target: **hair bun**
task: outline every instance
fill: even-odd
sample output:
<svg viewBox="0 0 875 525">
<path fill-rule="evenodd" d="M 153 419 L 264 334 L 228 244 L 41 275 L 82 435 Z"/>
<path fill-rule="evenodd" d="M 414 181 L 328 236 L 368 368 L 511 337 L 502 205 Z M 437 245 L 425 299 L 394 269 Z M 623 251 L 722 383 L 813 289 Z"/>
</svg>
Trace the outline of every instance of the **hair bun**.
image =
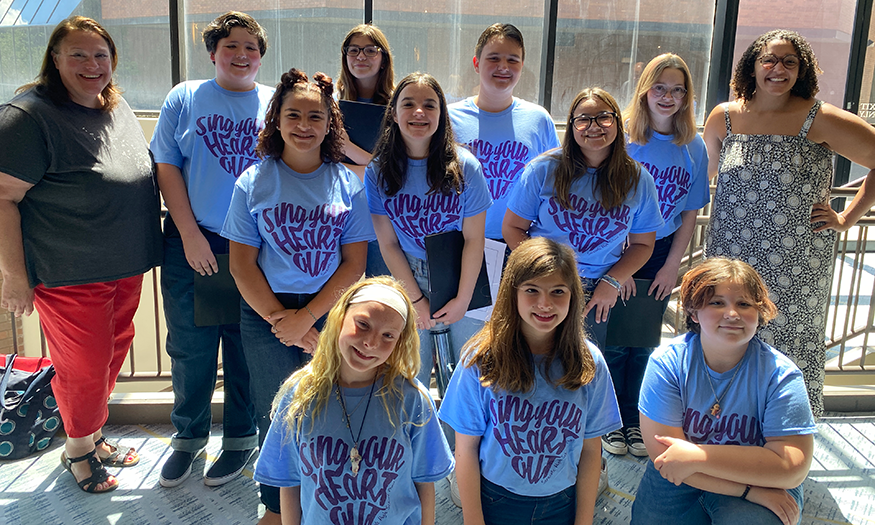
<svg viewBox="0 0 875 525">
<path fill-rule="evenodd" d="M 317 85 L 323 92 L 326 96 L 331 97 L 333 96 L 334 86 L 333 81 L 331 77 L 322 72 L 318 72 L 313 75 L 313 83 Z"/>
<path fill-rule="evenodd" d="M 306 73 L 295 68 L 291 68 L 288 72 L 284 73 L 281 78 L 281 83 L 286 86 L 290 87 L 298 83 L 304 82 L 304 83 L 308 82 L 308 78 Z"/>
</svg>

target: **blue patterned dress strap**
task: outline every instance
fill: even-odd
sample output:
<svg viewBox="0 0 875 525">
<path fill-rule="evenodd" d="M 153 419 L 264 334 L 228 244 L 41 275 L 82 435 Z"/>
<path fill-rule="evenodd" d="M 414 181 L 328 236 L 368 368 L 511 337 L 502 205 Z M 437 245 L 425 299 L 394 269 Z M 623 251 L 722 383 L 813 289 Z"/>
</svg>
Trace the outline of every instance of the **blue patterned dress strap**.
<svg viewBox="0 0 875 525">
<path fill-rule="evenodd" d="M 806 138 L 811 126 L 818 111 L 823 104 L 823 100 L 815 100 L 815 101 L 808 113 L 805 121 L 803 124 L 798 136 L 802 138 Z"/>
<path fill-rule="evenodd" d="M 730 117 L 728 110 L 728 103 L 724 103 L 720 105 L 723 109 L 727 136 L 732 134 Z"/>
</svg>

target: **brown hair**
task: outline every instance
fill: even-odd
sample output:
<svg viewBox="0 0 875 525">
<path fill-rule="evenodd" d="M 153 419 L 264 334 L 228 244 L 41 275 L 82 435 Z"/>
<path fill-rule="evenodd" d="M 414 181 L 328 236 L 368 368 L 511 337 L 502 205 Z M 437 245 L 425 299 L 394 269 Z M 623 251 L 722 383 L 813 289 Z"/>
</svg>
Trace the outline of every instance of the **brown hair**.
<svg viewBox="0 0 875 525">
<path fill-rule="evenodd" d="M 339 162 L 344 159 L 342 135 L 343 123 L 342 116 L 337 103 L 333 97 L 333 88 L 332 79 L 323 73 L 318 72 L 313 75 L 313 80 L 309 81 L 306 73 L 292 68 L 282 76 L 269 103 L 265 116 L 265 124 L 258 137 L 258 142 L 255 152 L 261 158 L 277 158 L 281 157 L 285 144 L 278 128 L 281 110 L 286 96 L 298 92 L 314 92 L 318 93 L 327 111 L 328 131 L 320 147 L 320 154 L 324 162 Z"/>
<path fill-rule="evenodd" d="M 351 29 L 344 38 L 341 48 L 341 69 L 337 85 L 337 89 L 341 100 L 357 100 L 358 96 L 356 81 L 350 70 L 344 51 L 354 37 L 360 35 L 368 38 L 377 46 L 381 48 L 382 59 L 372 103 L 383 105 L 388 104 L 394 89 L 394 71 L 392 57 L 387 38 L 377 26 L 370 24 L 360 24 Z"/>
<path fill-rule="evenodd" d="M 686 273 L 681 284 L 680 297 L 686 317 L 686 326 L 689 331 L 700 333 L 699 324 L 693 320 L 692 316 L 698 311 L 702 309 L 713 296 L 718 285 L 729 283 L 741 285 L 750 298 L 759 314 L 759 326 L 762 327 L 777 316 L 777 308 L 768 295 L 768 290 L 766 285 L 755 269 L 745 262 L 735 259 L 715 257 L 706 260 Z"/>
<path fill-rule="evenodd" d="M 109 49 L 113 76 L 118 62 L 117 48 L 111 36 L 96 20 L 82 16 L 71 16 L 58 24 L 50 35 L 39 74 L 35 80 L 18 88 L 15 93 L 20 93 L 32 88 L 45 95 L 54 103 L 59 105 L 70 101 L 69 93 L 61 78 L 60 73 L 54 61 L 54 56 L 60 54 L 60 47 L 64 39 L 74 31 L 91 32 L 103 38 Z M 109 112 L 116 106 L 121 95 L 121 90 L 116 83 L 112 77 L 101 93 L 102 103 L 101 110 Z"/>
<path fill-rule="evenodd" d="M 515 42 L 521 47 L 521 59 L 525 61 L 525 47 L 522 33 L 516 26 L 509 24 L 496 23 L 486 28 L 481 34 L 475 46 L 475 56 L 479 61 L 483 49 L 492 38 L 505 38 Z"/>
<path fill-rule="evenodd" d="M 765 33 L 752 42 L 744 52 L 736 65 L 731 85 L 736 98 L 749 101 L 754 98 L 756 89 L 755 64 L 765 46 L 772 41 L 786 41 L 792 44 L 800 61 L 797 79 L 791 90 L 791 94 L 807 99 L 816 95 L 819 90 L 817 76 L 823 72 L 820 68 L 816 57 L 809 43 L 798 32 L 782 29 L 778 29 Z"/>
<path fill-rule="evenodd" d="M 257 39 L 261 57 L 265 55 L 267 48 L 267 41 L 266 32 L 260 24 L 251 16 L 245 13 L 234 11 L 229 11 L 210 22 L 206 27 L 202 33 L 202 38 L 207 51 L 211 53 L 216 51 L 219 40 L 228 37 L 234 27 L 241 27 Z"/>
<path fill-rule="evenodd" d="M 402 188 L 406 181 L 408 157 L 406 145 L 394 117 L 399 97 L 404 88 L 412 84 L 420 84 L 431 88 L 439 98 L 440 112 L 437 128 L 430 141 L 427 162 L 426 177 L 430 188 L 427 194 L 440 193 L 445 195 L 462 193 L 464 185 L 463 171 L 456 150 L 456 144 L 452 129 L 444 94 L 437 80 L 428 73 L 414 72 L 403 78 L 396 88 L 386 109 L 383 120 L 381 134 L 373 155 L 374 161 L 379 169 L 377 180 L 378 185 L 383 188 L 387 196 L 393 196 Z"/>
<path fill-rule="evenodd" d="M 636 191 L 640 176 L 640 165 L 628 156 L 626 151 L 623 124 L 619 108 L 614 98 L 606 91 L 597 87 L 583 89 L 575 98 L 568 113 L 566 124 L 566 130 L 561 149 L 547 154 L 558 160 L 558 165 L 554 174 L 554 193 L 557 200 L 565 209 L 571 209 L 569 197 L 573 181 L 584 175 L 589 167 L 581 149 L 575 140 L 572 120 L 576 107 L 585 100 L 595 99 L 604 102 L 617 116 L 614 124 L 617 128 L 617 135 L 611 147 L 611 152 L 605 163 L 597 167 L 594 190 L 598 194 L 601 205 L 606 209 L 617 207 L 625 201 L 630 191 Z"/>
<path fill-rule="evenodd" d="M 672 53 L 666 53 L 656 57 L 649 62 L 641 74 L 632 101 L 624 112 L 624 119 L 628 121 L 628 131 L 630 142 L 643 145 L 651 139 L 653 130 L 648 101 L 648 92 L 657 82 L 663 71 L 670 68 L 680 70 L 684 78 L 684 87 L 687 91 L 681 106 L 672 117 L 672 125 L 673 143 L 679 146 L 690 144 L 697 134 L 693 109 L 693 102 L 695 94 L 690 71 L 687 65 L 681 57 Z"/>
<path fill-rule="evenodd" d="M 564 320 L 556 328 L 553 347 L 544 364 L 545 377 L 553 384 L 574 391 L 594 379 L 595 365 L 591 353 L 586 345 L 583 318 L 585 296 L 578 272 L 574 253 L 568 246 L 543 237 L 534 237 L 525 241 L 512 251 L 503 274 L 491 317 L 484 326 L 464 347 L 465 366 L 477 365 L 481 373 L 481 385 L 511 392 L 528 392 L 534 385 L 535 373 L 532 355 L 521 329 L 522 321 L 518 308 L 518 288 L 526 282 L 558 273 L 570 290 L 569 310 Z M 560 378 L 549 378 L 546 373 L 556 358 L 561 362 L 565 374 Z"/>
</svg>

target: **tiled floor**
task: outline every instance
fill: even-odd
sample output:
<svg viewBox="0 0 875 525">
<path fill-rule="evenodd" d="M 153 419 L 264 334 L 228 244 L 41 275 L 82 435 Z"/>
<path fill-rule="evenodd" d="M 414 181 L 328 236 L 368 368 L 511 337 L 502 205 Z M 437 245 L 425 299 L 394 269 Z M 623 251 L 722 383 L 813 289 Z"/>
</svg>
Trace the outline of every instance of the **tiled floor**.
<svg viewBox="0 0 875 525">
<path fill-rule="evenodd" d="M 249 469 L 239 478 L 219 488 L 212 489 L 202 485 L 201 478 L 206 464 L 214 459 L 220 445 L 220 431 L 210 442 L 207 459 L 202 457 L 195 462 L 192 477 L 180 487 L 168 490 L 159 486 L 158 479 L 161 465 L 170 452 L 169 439 L 173 429 L 168 425 L 107 427 L 107 434 L 139 449 L 143 458 L 138 466 L 127 469 L 112 469 L 122 483 L 118 491 L 105 495 L 87 495 L 80 492 L 69 474 L 65 472 L 58 460 L 62 439 L 57 439 L 47 452 L 18 461 L 0 463 L 0 523 L 11 525 L 64 524 L 75 525 L 108 524 L 255 524 L 259 511 L 257 490 Z M 802 524 L 849 524 L 870 525 L 875 523 L 875 414 L 851 416 L 832 414 L 821 421 L 816 439 L 815 459 L 805 487 L 806 504 L 803 513 Z M 628 524 L 631 504 L 646 461 L 629 456 L 618 457 L 607 454 L 608 458 L 610 489 L 599 497 L 595 519 L 596 524 Z M 437 525 L 462 524 L 461 513 L 450 501 L 447 481 L 437 482 Z"/>
</svg>

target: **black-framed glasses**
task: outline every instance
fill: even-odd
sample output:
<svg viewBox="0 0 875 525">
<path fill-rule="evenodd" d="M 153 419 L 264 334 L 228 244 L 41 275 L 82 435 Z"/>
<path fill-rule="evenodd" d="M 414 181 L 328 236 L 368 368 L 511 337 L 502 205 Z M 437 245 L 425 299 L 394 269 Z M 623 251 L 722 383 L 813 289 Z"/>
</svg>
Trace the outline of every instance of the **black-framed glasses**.
<svg viewBox="0 0 875 525">
<path fill-rule="evenodd" d="M 356 46 L 348 46 L 344 48 L 344 54 L 349 57 L 357 57 L 362 51 L 367 58 L 372 58 L 378 55 L 382 51 L 380 47 L 375 45 L 369 45 L 364 47 Z"/>
<path fill-rule="evenodd" d="M 794 54 L 789 54 L 780 58 L 773 54 L 769 53 L 761 56 L 757 59 L 765 69 L 773 69 L 779 62 L 783 64 L 784 68 L 790 70 L 798 68 L 800 64 L 800 60 L 798 56 Z"/>
<path fill-rule="evenodd" d="M 670 88 L 663 84 L 654 84 L 649 91 L 658 98 L 662 98 L 668 93 L 674 100 L 681 100 L 687 95 L 687 89 L 681 86 L 677 86 Z"/>
<path fill-rule="evenodd" d="M 613 112 L 603 112 L 594 116 L 580 115 L 571 119 L 571 125 L 578 131 L 584 131 L 590 128 L 594 121 L 600 128 L 609 128 L 613 126 L 617 118 L 617 114 Z"/>
</svg>

